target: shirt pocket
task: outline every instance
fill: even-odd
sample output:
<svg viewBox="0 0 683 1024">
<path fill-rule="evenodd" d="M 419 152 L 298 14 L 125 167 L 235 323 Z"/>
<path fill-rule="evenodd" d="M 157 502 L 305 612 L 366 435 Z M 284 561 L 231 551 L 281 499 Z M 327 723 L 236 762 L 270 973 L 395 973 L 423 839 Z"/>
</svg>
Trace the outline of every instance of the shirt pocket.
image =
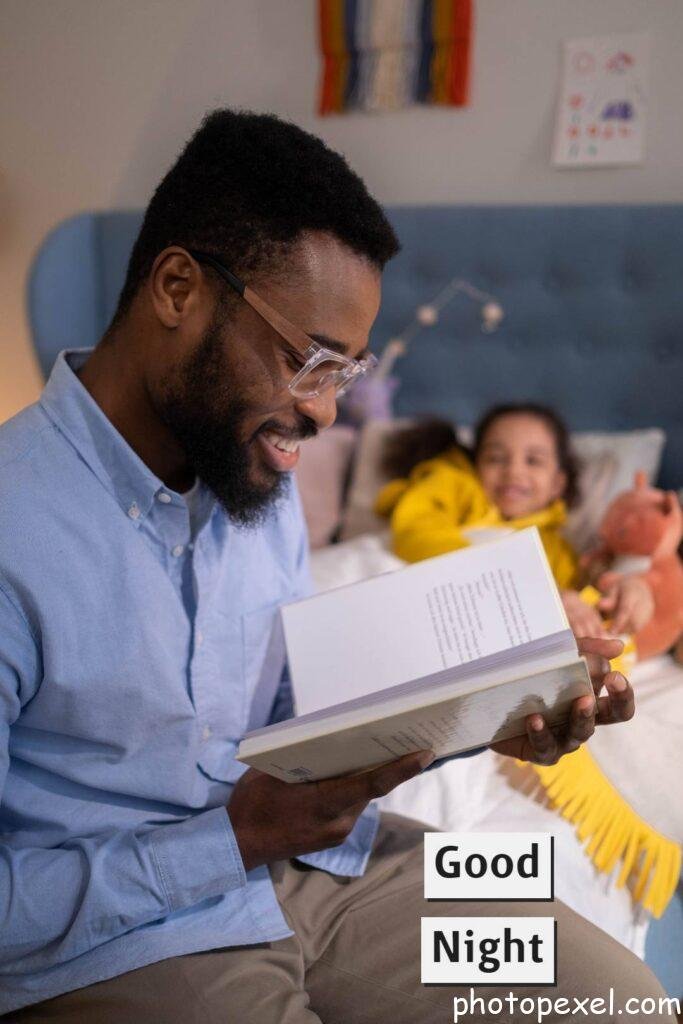
<svg viewBox="0 0 683 1024">
<path fill-rule="evenodd" d="M 233 784 L 247 768 L 235 759 L 240 740 L 246 732 L 266 724 L 280 683 L 285 662 L 285 650 L 278 602 L 243 614 L 236 632 L 235 643 L 242 649 L 234 652 L 240 691 L 230 697 L 226 694 L 226 706 L 215 708 L 211 723 L 211 735 L 203 740 L 198 764 L 202 771 L 213 780 Z"/>
</svg>

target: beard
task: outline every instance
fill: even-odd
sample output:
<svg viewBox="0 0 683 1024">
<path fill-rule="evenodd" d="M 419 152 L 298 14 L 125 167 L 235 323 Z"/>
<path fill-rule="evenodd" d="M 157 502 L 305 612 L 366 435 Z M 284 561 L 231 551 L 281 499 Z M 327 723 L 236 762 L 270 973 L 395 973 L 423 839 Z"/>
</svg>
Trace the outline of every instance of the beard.
<svg viewBox="0 0 683 1024">
<path fill-rule="evenodd" d="M 216 316 L 198 346 L 172 381 L 166 381 L 157 411 L 182 447 L 194 472 L 209 488 L 233 523 L 243 528 L 255 528 L 263 524 L 275 503 L 285 495 L 290 485 L 288 473 L 281 473 L 265 465 L 261 467 L 262 480 L 253 480 L 253 450 L 251 446 L 255 436 L 245 439 L 242 427 L 250 408 L 230 386 L 230 371 L 226 363 L 222 337 L 223 317 Z M 318 431 L 314 421 L 299 416 L 300 424 L 295 436 L 302 438 L 312 436 Z M 292 437 L 292 429 L 271 420 L 261 425 L 257 433 L 270 429 Z"/>
</svg>

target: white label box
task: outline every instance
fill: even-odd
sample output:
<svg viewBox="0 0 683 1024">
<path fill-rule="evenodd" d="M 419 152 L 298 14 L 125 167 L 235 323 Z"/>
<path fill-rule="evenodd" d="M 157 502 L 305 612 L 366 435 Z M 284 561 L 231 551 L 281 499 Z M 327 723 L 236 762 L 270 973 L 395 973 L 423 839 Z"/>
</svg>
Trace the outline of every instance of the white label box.
<svg viewBox="0 0 683 1024">
<path fill-rule="evenodd" d="M 424 837 L 424 898 L 430 900 L 471 901 L 552 901 L 554 893 L 554 836 L 544 833 L 461 833 L 427 832 Z"/>
<path fill-rule="evenodd" d="M 421 980 L 423 984 L 462 985 L 556 985 L 556 926 L 554 917 L 511 917 L 422 917 L 421 922 Z"/>
</svg>

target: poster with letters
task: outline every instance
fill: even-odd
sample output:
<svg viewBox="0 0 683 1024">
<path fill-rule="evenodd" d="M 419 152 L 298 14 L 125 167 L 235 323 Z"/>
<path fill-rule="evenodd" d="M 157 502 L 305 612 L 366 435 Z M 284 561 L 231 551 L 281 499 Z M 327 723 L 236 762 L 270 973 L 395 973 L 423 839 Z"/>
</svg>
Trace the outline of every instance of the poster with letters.
<svg viewBox="0 0 683 1024">
<path fill-rule="evenodd" d="M 646 104 L 650 41 L 648 32 L 571 39 L 564 42 L 562 75 L 552 163 L 559 168 L 639 164 L 644 157 Z"/>
</svg>

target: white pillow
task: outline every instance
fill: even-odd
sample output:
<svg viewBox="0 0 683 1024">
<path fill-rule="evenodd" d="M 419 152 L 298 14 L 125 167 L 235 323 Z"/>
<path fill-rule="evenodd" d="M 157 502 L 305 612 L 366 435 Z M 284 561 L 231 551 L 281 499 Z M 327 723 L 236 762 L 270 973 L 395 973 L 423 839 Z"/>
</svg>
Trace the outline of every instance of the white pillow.
<svg viewBox="0 0 683 1024">
<path fill-rule="evenodd" d="M 651 483 L 656 481 L 666 438 L 664 431 L 658 428 L 628 431 L 610 432 L 578 432 L 571 435 L 572 447 L 580 462 L 579 485 L 580 501 L 570 512 L 565 532 L 568 540 L 581 553 L 596 542 L 600 522 L 606 509 L 616 495 L 633 487 L 636 471 L 643 471 Z"/>
<path fill-rule="evenodd" d="M 314 549 L 324 546 L 330 542 L 339 525 L 342 514 L 344 488 L 356 440 L 356 430 L 350 426 L 336 425 L 301 444 L 299 461 L 296 470 L 296 477 L 308 530 L 310 547 Z"/>
<path fill-rule="evenodd" d="M 316 589 L 320 592 L 355 583 L 361 580 L 402 567 L 405 563 L 390 551 L 390 542 L 389 533 L 386 529 L 382 534 L 364 534 L 349 541 L 326 546 L 311 553 L 311 572 Z"/>
<path fill-rule="evenodd" d="M 612 432 L 578 432 L 571 435 L 572 446 L 581 464 L 579 479 L 580 501 L 570 514 L 566 530 L 567 537 L 579 552 L 595 542 L 599 524 L 606 507 L 615 495 L 631 488 L 636 470 L 643 470 L 650 481 L 656 481 L 666 434 L 658 428 L 640 430 Z M 341 540 L 347 540 L 364 533 L 386 530 L 386 520 L 374 514 L 373 507 L 377 494 L 387 479 L 381 470 L 384 442 L 390 434 L 412 424 L 412 419 L 370 420 L 362 429 L 356 452 L 341 528 Z M 471 440 L 471 428 L 458 428 L 458 435 L 465 444 Z"/>
<path fill-rule="evenodd" d="M 633 487 L 635 472 L 639 470 L 645 472 L 650 482 L 654 482 L 659 471 L 666 435 L 664 431 L 658 428 L 649 428 L 629 431 L 607 432 L 577 432 L 572 434 L 572 447 L 580 460 L 587 463 L 600 455 L 610 454 L 616 462 L 616 471 L 611 490 L 605 498 L 608 502 L 619 493 Z"/>
<path fill-rule="evenodd" d="M 586 460 L 582 460 L 578 480 L 578 499 L 569 512 L 563 533 L 575 550 L 582 553 L 594 546 L 597 540 L 599 526 L 613 490 L 613 484 L 618 468 L 615 456 L 606 451 Z"/>
</svg>

